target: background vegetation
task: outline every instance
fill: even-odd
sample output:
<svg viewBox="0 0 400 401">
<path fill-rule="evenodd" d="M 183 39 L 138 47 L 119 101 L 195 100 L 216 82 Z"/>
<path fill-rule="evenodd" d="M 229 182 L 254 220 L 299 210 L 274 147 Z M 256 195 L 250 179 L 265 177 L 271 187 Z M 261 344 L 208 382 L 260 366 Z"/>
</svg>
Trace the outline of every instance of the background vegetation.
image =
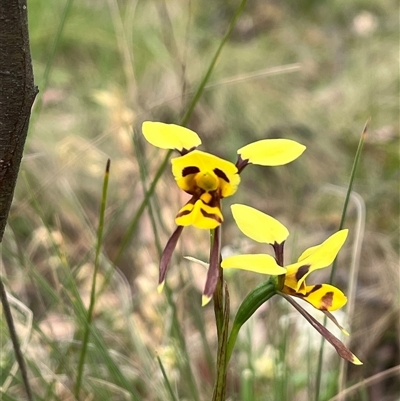
<svg viewBox="0 0 400 401">
<path fill-rule="evenodd" d="M 159 252 L 174 227 L 174 215 L 184 200 L 168 168 L 151 199 L 151 206 L 130 235 L 136 212 L 165 154 L 146 145 L 139 130 L 144 119 L 178 123 L 205 72 L 239 2 L 102 0 L 58 1 L 30 0 L 28 4 L 32 54 L 36 83 L 41 91 L 34 107 L 26 151 L 2 249 L 3 271 L 8 288 L 14 296 L 13 307 L 37 400 L 71 400 L 91 285 L 103 176 L 107 158 L 111 158 L 110 185 L 94 322 L 85 371 L 82 400 L 159 400 L 172 399 L 158 362 L 162 363 L 176 399 L 207 400 L 211 397 L 216 335 L 211 307 L 199 307 L 206 271 L 182 259 L 181 254 L 207 259 L 208 233 L 186 228 L 168 278 L 172 294 L 156 294 Z M 259 208 L 284 222 L 291 232 L 286 260 L 294 259 L 307 246 L 315 245 L 337 229 L 356 147 L 366 119 L 372 118 L 356 180 L 347 222 L 352 234 L 341 254 L 335 284 L 354 295 L 354 310 L 337 316 L 351 332 L 349 348 L 365 363 L 362 367 L 349 367 L 345 386 L 359 385 L 346 400 L 399 401 L 399 380 L 392 374 L 365 385 L 362 380 L 399 365 L 399 86 L 398 63 L 399 30 L 396 1 L 249 1 L 222 53 L 211 79 L 188 124 L 204 139 L 202 148 L 235 162 L 237 148 L 257 139 L 283 137 L 297 140 L 307 146 L 306 154 L 290 165 L 277 168 L 248 168 L 243 174 L 241 188 L 232 200 Z M 229 400 L 312 400 L 319 338 L 286 306 L 274 300 L 247 323 L 230 367 Z M 4 400 L 22 399 L 23 393 L 18 377 L 11 379 L 16 367 L 3 321 L 1 328 L 2 347 L 0 376 Z M 338 391 L 339 358 L 326 345 L 321 400 L 331 399 Z M 259 249 L 244 238 L 233 224 L 225 201 L 224 252 Z M 242 273 L 228 276 L 233 309 L 263 277 Z M 358 280 L 349 287 L 349 268 L 358 269 Z M 180 331 L 187 342 L 184 348 Z"/>
</svg>

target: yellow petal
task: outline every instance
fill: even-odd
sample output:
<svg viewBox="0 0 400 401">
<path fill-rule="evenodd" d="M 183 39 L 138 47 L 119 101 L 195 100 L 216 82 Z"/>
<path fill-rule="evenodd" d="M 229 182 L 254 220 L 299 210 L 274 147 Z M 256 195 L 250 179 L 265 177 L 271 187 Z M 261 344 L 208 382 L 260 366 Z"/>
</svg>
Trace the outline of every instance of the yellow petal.
<svg viewBox="0 0 400 401">
<path fill-rule="evenodd" d="M 157 287 L 157 291 L 160 295 L 162 293 L 165 283 L 165 281 L 164 281 L 158 285 Z"/>
<path fill-rule="evenodd" d="M 346 303 L 347 299 L 343 292 L 337 288 L 331 285 L 327 284 L 317 284 L 319 285 L 305 286 L 305 295 L 300 296 L 302 298 L 311 304 L 317 309 L 323 310 L 334 311 L 343 307 Z"/>
<path fill-rule="evenodd" d="M 333 262 L 344 243 L 348 235 L 348 229 L 343 229 L 330 236 L 330 237 L 321 244 L 313 247 L 309 248 L 302 253 L 298 260 L 299 262 L 305 260 L 309 261 L 310 256 L 312 260 L 319 259 L 321 263 L 326 263 L 324 267 L 329 266 Z"/>
<path fill-rule="evenodd" d="M 204 295 L 202 295 L 202 307 L 206 306 L 211 300 L 212 298 L 208 296 Z"/>
<path fill-rule="evenodd" d="M 348 234 L 348 230 L 344 229 L 337 232 L 331 236 L 321 244 L 307 249 L 299 258 L 299 262 L 286 266 L 287 272 L 285 279 L 285 285 L 298 291 L 305 278 L 313 271 L 319 269 L 327 267 L 333 262 L 344 243 Z"/>
<path fill-rule="evenodd" d="M 265 139 L 263 140 L 257 141 L 243 147 L 237 151 L 243 160 L 248 160 L 249 163 L 265 166 L 277 166 L 286 164 L 298 158 L 304 151 L 306 147 L 293 140 L 283 139 Z"/>
<path fill-rule="evenodd" d="M 362 363 L 353 353 L 352 357 L 353 357 L 351 362 L 356 365 L 363 365 L 363 361 Z"/>
<path fill-rule="evenodd" d="M 204 229 L 213 229 L 219 226 L 223 221 L 223 216 L 220 209 L 217 207 L 212 207 L 205 204 L 200 200 L 198 200 L 193 204 L 189 202 L 185 206 L 181 208 L 176 217 L 175 221 L 178 226 L 187 226 L 192 225 L 197 228 Z"/>
<path fill-rule="evenodd" d="M 173 124 L 168 124 L 157 122 L 145 121 L 142 126 L 142 131 L 145 138 L 151 145 L 164 149 L 176 149 L 181 152 L 184 149 L 189 150 L 200 145 L 201 144 L 201 140 L 195 132 L 187 128 Z"/>
<path fill-rule="evenodd" d="M 225 197 L 233 195 L 235 193 L 240 182 L 240 177 L 236 166 L 230 162 L 208 153 L 196 150 L 182 156 L 171 159 L 173 175 L 179 186 L 184 190 L 193 186 L 193 183 L 189 184 L 184 178 L 190 175 L 192 181 L 197 179 L 197 175 L 202 176 L 204 173 L 211 172 L 217 176 L 219 180 L 219 187 L 221 191 L 221 197 Z"/>
<path fill-rule="evenodd" d="M 221 268 L 231 268 L 245 270 L 263 274 L 278 275 L 285 274 L 286 270 L 277 264 L 275 260 L 272 256 L 265 254 L 253 254 L 249 255 L 239 255 L 231 256 L 223 260 L 221 264 Z"/>
<path fill-rule="evenodd" d="M 254 208 L 240 204 L 233 204 L 231 208 L 233 216 L 240 230 L 248 237 L 258 242 L 272 244 L 276 243 L 280 244 L 286 240 L 289 235 L 287 228 L 277 220 L 270 216 Z"/>
</svg>

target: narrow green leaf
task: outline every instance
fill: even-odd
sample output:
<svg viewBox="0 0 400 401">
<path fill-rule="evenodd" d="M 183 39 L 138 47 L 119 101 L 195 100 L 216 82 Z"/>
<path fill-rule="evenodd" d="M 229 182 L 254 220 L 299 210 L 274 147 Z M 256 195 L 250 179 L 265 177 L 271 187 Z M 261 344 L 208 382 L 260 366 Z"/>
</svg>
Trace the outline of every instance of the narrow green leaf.
<svg viewBox="0 0 400 401">
<path fill-rule="evenodd" d="M 255 312 L 260 306 L 276 294 L 276 285 L 275 280 L 271 278 L 269 280 L 262 283 L 249 293 L 240 305 L 235 318 L 231 332 L 229 336 L 228 344 L 227 357 L 227 361 L 229 362 L 231 356 L 237 339 L 238 334 L 240 330 L 243 325 Z"/>
</svg>

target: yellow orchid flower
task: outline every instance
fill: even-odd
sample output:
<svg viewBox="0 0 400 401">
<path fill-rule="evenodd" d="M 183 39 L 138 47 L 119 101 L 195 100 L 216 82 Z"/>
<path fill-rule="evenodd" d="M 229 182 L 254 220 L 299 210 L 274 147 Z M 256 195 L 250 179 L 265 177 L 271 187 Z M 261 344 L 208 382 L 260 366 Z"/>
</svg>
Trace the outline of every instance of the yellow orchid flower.
<svg viewBox="0 0 400 401">
<path fill-rule="evenodd" d="M 221 268 L 232 268 L 253 271 L 259 273 L 279 276 L 277 287 L 278 292 L 293 304 L 322 335 L 335 346 L 339 355 L 355 364 L 362 363 L 338 340 L 314 319 L 302 308 L 288 297 L 288 295 L 300 298 L 308 302 L 315 308 L 326 314 L 343 332 L 347 334 L 330 312 L 342 308 L 348 300 L 341 290 L 329 284 L 306 285 L 305 280 L 313 271 L 329 266 L 333 262 L 348 236 L 348 229 L 341 230 L 332 235 L 321 244 L 310 248 L 303 252 L 296 263 L 284 266 L 283 255 L 284 244 L 289 234 L 285 226 L 275 219 L 251 207 L 244 205 L 236 204 L 231 206 L 232 214 L 240 230 L 248 237 L 258 242 L 272 245 L 275 253 L 275 258 L 269 255 L 236 255 L 224 259 L 221 264 Z"/>
<path fill-rule="evenodd" d="M 256 164 L 266 166 L 275 166 L 287 164 L 300 156 L 306 147 L 292 140 L 280 139 L 261 140 L 238 149 L 238 160 L 235 164 L 208 153 L 195 149 L 201 144 L 201 140 L 195 132 L 187 128 L 172 124 L 157 122 L 145 121 L 142 127 L 144 137 L 150 144 L 163 149 L 172 149 L 179 152 L 180 156 L 172 159 L 172 172 L 179 188 L 191 195 L 191 199 L 181 208 L 176 216 L 175 221 L 178 227 L 169 239 L 163 253 L 160 264 L 159 290 L 161 291 L 165 280 L 166 273 L 171 257 L 184 226 L 192 225 L 197 228 L 211 230 L 215 230 L 214 242 L 212 246 L 210 258 L 210 266 L 203 295 L 203 304 L 207 303 L 213 295 L 218 276 L 219 256 L 220 241 L 219 228 L 224 219 L 221 209 L 221 200 L 235 193 L 240 182 L 240 173 L 248 164 Z"/>
<path fill-rule="evenodd" d="M 222 268 L 236 268 L 253 271 L 267 275 L 273 269 L 281 269 L 280 275 L 285 274 L 281 292 L 304 299 L 316 308 L 322 310 L 333 311 L 343 307 L 347 300 L 343 293 L 339 289 L 328 284 L 321 284 L 306 286 L 305 281 L 306 277 L 315 270 L 329 266 L 333 261 L 347 238 L 348 230 L 341 230 L 330 237 L 320 245 L 306 250 L 296 263 L 285 266 L 276 258 L 265 254 L 269 258 L 254 259 L 254 255 L 237 255 L 226 258 L 222 263 Z M 255 241 L 272 245 L 277 252 L 287 238 L 289 233 L 285 226 L 275 219 L 249 206 L 236 204 L 231 207 L 234 218 L 240 230 L 247 236 Z M 279 253 L 283 256 L 283 252 Z"/>
</svg>

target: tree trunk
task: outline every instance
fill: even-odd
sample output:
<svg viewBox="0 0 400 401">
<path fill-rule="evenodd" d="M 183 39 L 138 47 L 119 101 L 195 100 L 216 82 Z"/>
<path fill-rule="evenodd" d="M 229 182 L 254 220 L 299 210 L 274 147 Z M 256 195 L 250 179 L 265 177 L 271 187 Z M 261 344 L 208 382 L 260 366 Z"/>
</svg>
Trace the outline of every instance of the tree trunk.
<svg viewBox="0 0 400 401">
<path fill-rule="evenodd" d="M 32 104 L 38 91 L 34 84 L 33 73 L 30 52 L 27 18 L 27 8 L 25 0 L 0 0 L 0 243 L 2 240 L 12 200 L 17 177 L 19 170 L 28 128 Z"/>
<path fill-rule="evenodd" d="M 32 104 L 39 90 L 34 85 L 33 73 L 30 53 L 28 29 L 26 0 L 0 0 L 0 244 L 2 240 L 13 196 L 27 134 Z M 15 354 L 21 373 L 28 400 L 33 401 L 33 395 L 29 384 L 27 371 L 23 355 L 20 348 L 17 333 L 14 326 L 12 314 L 3 282 L 0 274 L 0 296 L 5 318 L 8 326 Z"/>
</svg>

